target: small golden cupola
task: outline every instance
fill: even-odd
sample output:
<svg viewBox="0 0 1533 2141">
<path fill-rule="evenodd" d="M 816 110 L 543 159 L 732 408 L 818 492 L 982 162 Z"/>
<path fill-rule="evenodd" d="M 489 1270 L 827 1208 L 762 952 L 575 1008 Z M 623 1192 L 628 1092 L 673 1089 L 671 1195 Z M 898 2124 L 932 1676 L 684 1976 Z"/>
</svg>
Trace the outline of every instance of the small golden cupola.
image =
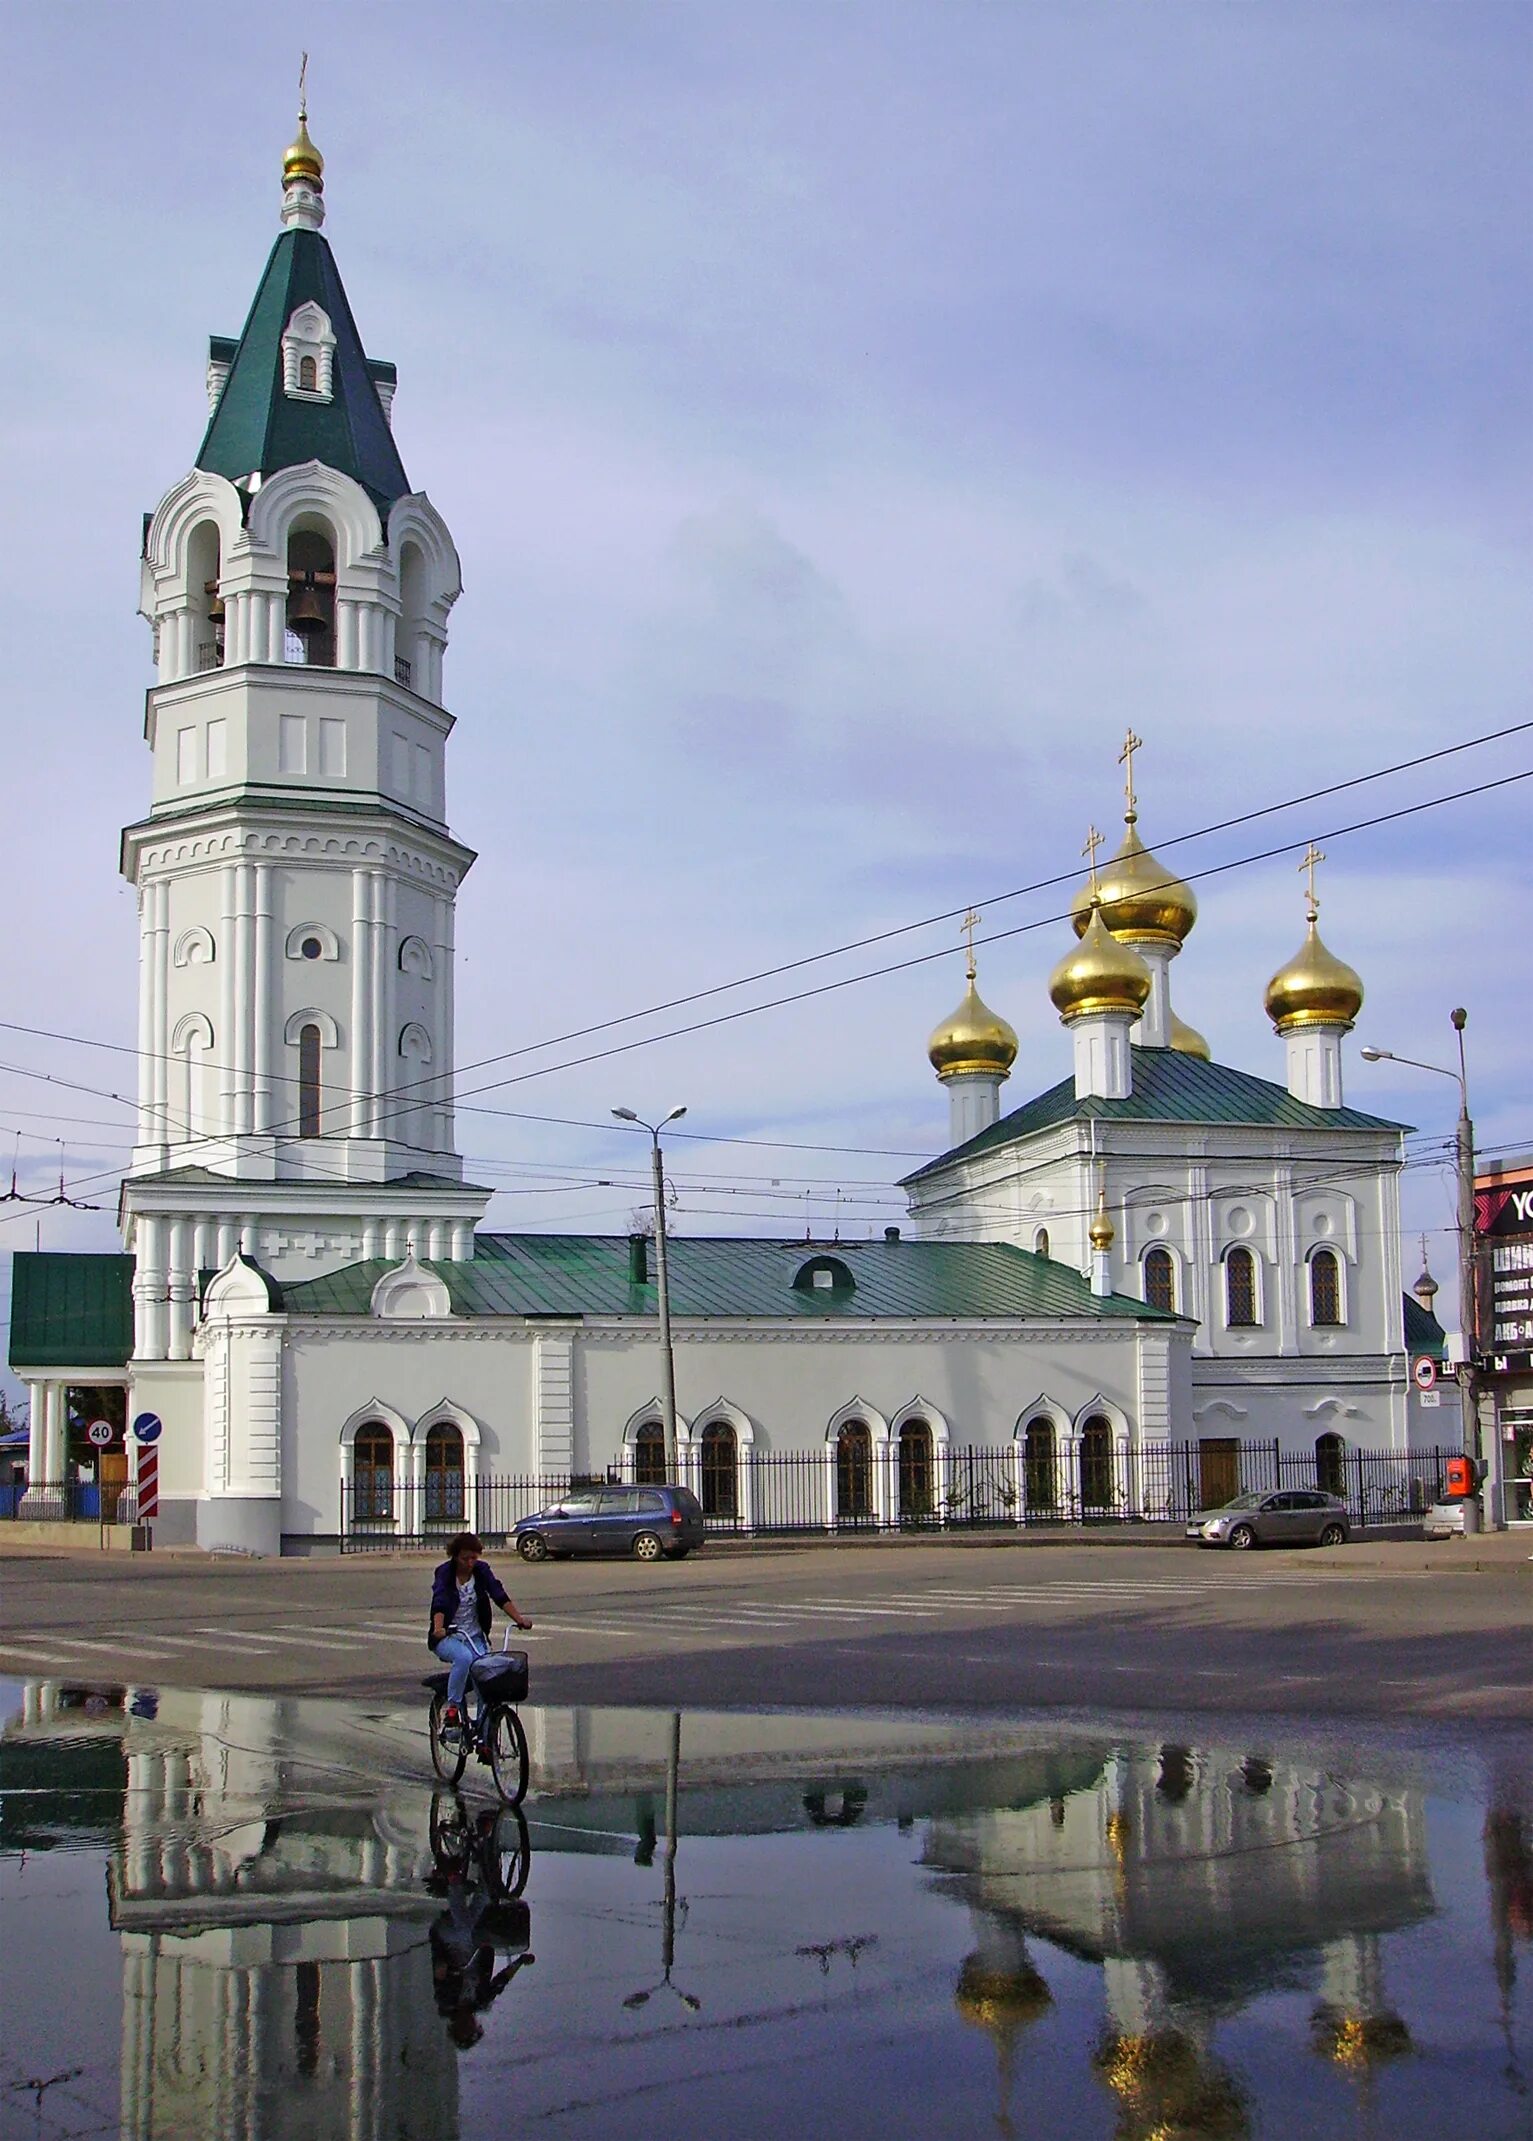
<svg viewBox="0 0 1533 2141">
<path fill-rule="evenodd" d="M 978 992 L 973 936 L 981 917 L 971 909 L 964 917 L 963 934 L 967 941 L 965 994 L 958 1008 L 932 1032 L 927 1053 L 940 1081 L 948 1087 L 950 1098 L 950 1135 L 955 1146 L 999 1119 L 999 1088 L 1011 1072 L 1019 1051 L 1018 1036 L 1009 1023 L 985 1004 Z"/>
<path fill-rule="evenodd" d="M 323 177 L 324 159 L 309 135 L 307 124 L 306 84 L 307 56 L 305 52 L 299 76 L 299 104 L 297 133 L 285 152 L 283 160 L 283 198 L 281 220 L 285 228 L 319 231 L 325 217 Z"/>
<path fill-rule="evenodd" d="M 1356 971 L 1326 948 L 1318 933 L 1318 904 L 1314 884 L 1314 868 L 1326 858 L 1311 844 L 1301 866 L 1308 874 L 1307 935 L 1297 954 L 1275 973 L 1266 987 L 1265 1008 L 1280 1038 L 1310 1028 L 1351 1029 L 1364 1001 L 1364 987 Z"/>
<path fill-rule="evenodd" d="M 1135 949 L 1114 937 L 1105 924 L 1097 891 L 1095 854 L 1102 836 L 1092 827 L 1084 850 L 1091 858 L 1092 901 L 1085 930 L 1079 942 L 1059 961 L 1050 978 L 1049 992 L 1058 1014 L 1073 1036 L 1076 1098 L 1124 1099 L 1132 1092 L 1133 1076 L 1129 1030 L 1143 1012 L 1154 985 L 1151 970 Z"/>
<path fill-rule="evenodd" d="M 1171 1016 L 1169 1045 L 1172 1050 L 1207 1061 L 1211 1059 L 1211 1048 L 1205 1036 L 1173 1012 Z"/>
<path fill-rule="evenodd" d="M 1273 975 L 1265 991 L 1265 1008 L 1276 1032 L 1286 1045 L 1288 1090 L 1293 1097 L 1320 1109 L 1337 1109 L 1343 1105 L 1341 1043 L 1354 1024 L 1365 997 L 1359 974 L 1326 947 L 1318 933 L 1315 867 L 1324 857 L 1312 842 L 1300 866 L 1307 874 L 1307 933 L 1299 952 Z"/>
</svg>

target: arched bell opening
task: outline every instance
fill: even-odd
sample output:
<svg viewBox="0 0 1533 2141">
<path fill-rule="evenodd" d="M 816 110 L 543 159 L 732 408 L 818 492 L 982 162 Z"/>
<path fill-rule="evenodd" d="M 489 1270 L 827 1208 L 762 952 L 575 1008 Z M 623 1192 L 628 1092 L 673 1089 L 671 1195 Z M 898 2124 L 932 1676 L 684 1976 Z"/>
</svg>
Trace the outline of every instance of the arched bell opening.
<svg viewBox="0 0 1533 2141">
<path fill-rule="evenodd" d="M 284 660 L 298 665 L 334 667 L 336 662 L 336 568 L 334 543 L 329 530 L 322 523 L 302 521 L 295 525 L 288 538 L 288 593 L 285 618 Z"/>
<path fill-rule="evenodd" d="M 188 642 L 182 664 L 183 673 L 200 673 L 223 666 L 225 611 L 220 589 L 221 571 L 221 545 L 219 529 L 214 521 L 206 520 L 193 529 L 187 548 L 187 602 Z"/>
</svg>

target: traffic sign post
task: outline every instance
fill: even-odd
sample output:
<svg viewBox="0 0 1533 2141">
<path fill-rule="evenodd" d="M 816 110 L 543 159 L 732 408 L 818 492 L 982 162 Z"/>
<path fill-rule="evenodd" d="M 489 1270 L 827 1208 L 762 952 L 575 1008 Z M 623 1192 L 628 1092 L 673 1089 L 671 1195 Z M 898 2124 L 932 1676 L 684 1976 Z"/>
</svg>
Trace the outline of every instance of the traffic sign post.
<svg viewBox="0 0 1533 2141">
<path fill-rule="evenodd" d="M 114 1430 L 110 1422 L 98 1419 L 89 1424 L 86 1431 L 90 1443 L 97 1448 L 105 1448 L 111 1445 L 114 1438 Z"/>
</svg>

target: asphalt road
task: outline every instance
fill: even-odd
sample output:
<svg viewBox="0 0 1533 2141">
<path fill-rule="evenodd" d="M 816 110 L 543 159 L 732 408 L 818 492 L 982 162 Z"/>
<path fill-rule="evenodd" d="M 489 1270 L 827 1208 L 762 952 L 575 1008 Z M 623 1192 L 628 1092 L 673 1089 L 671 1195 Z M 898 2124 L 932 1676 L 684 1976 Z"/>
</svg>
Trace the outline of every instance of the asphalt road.
<svg viewBox="0 0 1533 2141">
<path fill-rule="evenodd" d="M 787 1547 L 713 1551 L 654 1568 L 616 1560 L 523 1566 L 502 1554 L 499 1572 L 535 1625 L 530 1638 L 534 1700 L 645 1705 L 1097 1709 L 1533 1723 L 1533 1569 L 1523 1542 L 1502 1539 L 1479 1546 L 1369 1546 L 1237 1556 L 1164 1545 Z M 430 1561 L 420 1556 L 250 1563 L 38 1552 L 0 1560 L 0 1671 L 9 1675 L 400 1698 L 433 1666 L 424 1644 Z"/>
</svg>

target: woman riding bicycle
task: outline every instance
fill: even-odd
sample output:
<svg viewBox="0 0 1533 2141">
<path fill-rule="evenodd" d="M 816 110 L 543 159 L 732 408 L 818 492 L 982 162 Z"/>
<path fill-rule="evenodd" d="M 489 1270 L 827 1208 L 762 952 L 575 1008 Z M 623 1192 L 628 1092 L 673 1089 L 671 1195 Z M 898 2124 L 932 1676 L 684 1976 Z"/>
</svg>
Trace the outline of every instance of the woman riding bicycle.
<svg viewBox="0 0 1533 2141">
<path fill-rule="evenodd" d="M 488 1656 L 493 1600 L 523 1631 L 532 1628 L 532 1620 L 521 1613 L 484 1559 L 482 1541 L 473 1534 L 465 1531 L 449 1543 L 449 1558 L 434 1571 L 427 1647 L 449 1668 L 447 1705 L 442 1722 L 446 1727 L 461 1728 L 464 1723 L 464 1705 L 471 1667 L 477 1659 Z"/>
</svg>

